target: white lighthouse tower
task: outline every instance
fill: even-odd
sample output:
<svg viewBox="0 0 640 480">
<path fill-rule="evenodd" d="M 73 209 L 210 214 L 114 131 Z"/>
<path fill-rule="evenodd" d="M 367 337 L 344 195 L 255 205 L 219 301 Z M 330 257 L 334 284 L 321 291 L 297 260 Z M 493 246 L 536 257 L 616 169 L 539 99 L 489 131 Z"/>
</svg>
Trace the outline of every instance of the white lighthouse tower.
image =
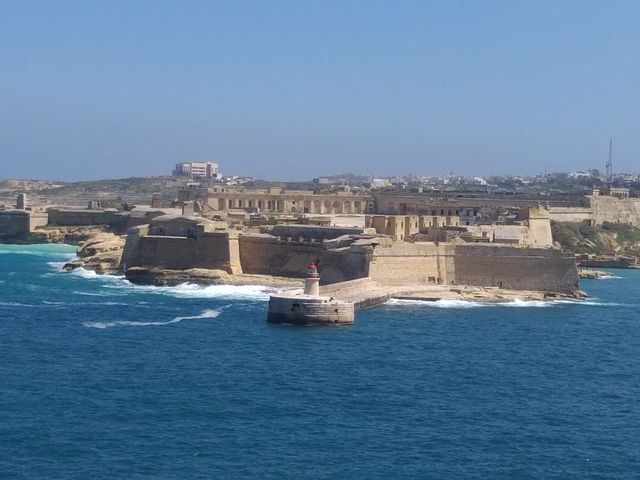
<svg viewBox="0 0 640 480">
<path fill-rule="evenodd" d="M 319 285 L 320 279 L 316 263 L 312 261 L 309 265 L 305 281 L 304 290 L 297 290 L 271 295 L 268 310 L 268 321 L 275 323 L 306 324 L 349 324 L 354 322 L 354 302 L 341 301 L 325 295 L 320 295 Z"/>
<path fill-rule="evenodd" d="M 320 278 L 318 273 L 316 264 L 313 262 L 308 265 L 308 272 L 305 280 L 304 295 L 320 296 L 319 285 Z"/>
</svg>

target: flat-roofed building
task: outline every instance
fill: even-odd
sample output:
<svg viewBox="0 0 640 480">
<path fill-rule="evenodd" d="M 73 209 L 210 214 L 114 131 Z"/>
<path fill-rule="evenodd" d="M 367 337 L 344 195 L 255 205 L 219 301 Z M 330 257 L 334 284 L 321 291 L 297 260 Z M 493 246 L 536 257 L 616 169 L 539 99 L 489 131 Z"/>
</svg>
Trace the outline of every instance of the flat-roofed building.
<svg viewBox="0 0 640 480">
<path fill-rule="evenodd" d="M 207 161 L 203 162 L 185 162 L 177 163 L 173 174 L 176 176 L 190 176 L 196 178 L 212 178 L 216 179 L 219 178 L 219 168 L 217 163 Z"/>
</svg>

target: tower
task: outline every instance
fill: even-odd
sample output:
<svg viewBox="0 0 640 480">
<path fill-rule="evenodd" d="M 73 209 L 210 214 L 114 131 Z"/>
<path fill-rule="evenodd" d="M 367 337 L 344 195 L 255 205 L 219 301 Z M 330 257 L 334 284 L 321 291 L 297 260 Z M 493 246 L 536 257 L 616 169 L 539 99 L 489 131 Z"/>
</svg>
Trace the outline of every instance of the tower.
<svg viewBox="0 0 640 480">
<path fill-rule="evenodd" d="M 319 284 L 320 278 L 317 269 L 316 263 L 312 262 L 308 268 L 308 273 L 305 282 L 304 294 L 307 295 L 319 296 Z"/>
<path fill-rule="evenodd" d="M 608 161 L 606 164 L 606 179 L 607 183 L 611 184 L 613 181 L 612 157 L 612 138 L 610 138 L 609 149 Z"/>
</svg>

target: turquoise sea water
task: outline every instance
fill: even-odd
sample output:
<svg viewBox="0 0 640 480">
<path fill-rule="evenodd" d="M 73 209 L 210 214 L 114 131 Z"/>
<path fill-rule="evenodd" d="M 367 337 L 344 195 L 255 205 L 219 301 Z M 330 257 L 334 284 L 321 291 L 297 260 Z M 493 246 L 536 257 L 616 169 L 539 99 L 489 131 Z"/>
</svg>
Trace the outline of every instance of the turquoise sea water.
<svg viewBox="0 0 640 480">
<path fill-rule="evenodd" d="M 359 313 L 353 327 L 297 327 L 266 324 L 267 290 L 261 287 L 139 287 L 115 277 L 100 277 L 85 271 L 66 273 L 58 269 L 74 253 L 70 246 L 0 246 L 0 478 L 174 479 L 191 478 L 447 478 L 634 478 L 640 476 L 640 271 L 618 270 L 614 279 L 582 282 L 591 298 L 584 302 L 513 302 L 500 307 L 461 302 L 396 302 Z"/>
</svg>

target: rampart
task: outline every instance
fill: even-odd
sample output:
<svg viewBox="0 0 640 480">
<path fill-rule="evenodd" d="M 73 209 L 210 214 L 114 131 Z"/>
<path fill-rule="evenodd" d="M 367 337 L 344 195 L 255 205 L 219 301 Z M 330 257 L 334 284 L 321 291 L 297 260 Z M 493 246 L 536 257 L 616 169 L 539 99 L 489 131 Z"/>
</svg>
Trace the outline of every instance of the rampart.
<svg viewBox="0 0 640 480">
<path fill-rule="evenodd" d="M 56 226 L 77 226 L 100 225 L 111 225 L 117 218 L 117 211 L 113 211 L 98 209 L 72 209 L 48 208 L 49 218 L 49 224 Z"/>
<path fill-rule="evenodd" d="M 309 225 L 276 225 L 270 229 L 270 234 L 285 240 L 289 238 L 298 240 L 297 239 L 301 238 L 308 241 L 313 240 L 319 242 L 339 237 L 345 235 L 360 235 L 366 230 L 362 228 L 340 227 L 329 227 Z"/>
<path fill-rule="evenodd" d="M 46 212 L 35 212 L 24 210 L 8 210 L 6 211 L 0 211 L 0 239 L 21 239 L 26 237 L 38 227 L 47 225 L 48 217 Z"/>
<path fill-rule="evenodd" d="M 569 255 L 565 256 L 559 249 L 535 248 L 478 244 L 438 244 L 426 242 L 411 244 L 394 244 L 389 247 L 376 247 L 372 256 L 370 276 L 381 285 L 395 286 L 432 284 L 453 285 L 469 285 L 485 287 L 494 287 L 517 290 L 530 290 L 571 294 L 577 292 L 579 281 L 574 257 Z"/>
<path fill-rule="evenodd" d="M 550 219 L 557 222 L 580 222 L 587 221 L 591 222 L 593 219 L 593 210 L 589 207 L 550 207 L 549 209 Z"/>
<path fill-rule="evenodd" d="M 282 241 L 272 236 L 240 235 L 239 240 L 240 259 L 244 273 L 294 277 L 303 277 L 310 261 L 319 260 L 319 267 L 323 284 L 327 284 L 364 277 L 368 276 L 369 256 L 368 250 L 358 251 L 353 251 L 349 249 L 328 250 L 323 248 L 320 244 L 316 245 Z"/>
<path fill-rule="evenodd" d="M 572 255 L 566 255 L 559 249 L 501 246 L 474 244 L 455 245 L 452 250 L 453 256 L 453 269 L 449 284 L 473 285 L 487 287 L 496 287 L 515 290 L 527 290 L 553 292 L 568 294 L 576 293 L 579 288 L 579 282 L 575 259 Z"/>
<path fill-rule="evenodd" d="M 205 232 L 200 234 L 195 238 L 179 236 L 153 235 L 147 235 L 148 227 L 138 227 L 129 230 L 122 258 L 122 269 L 139 266 L 177 270 L 195 268 L 217 269 L 236 274 L 242 272 L 239 258 L 238 237 L 235 232 L 225 231 Z"/>
<path fill-rule="evenodd" d="M 631 225 L 636 227 L 640 226 L 640 199 L 636 198 L 629 198 L 621 199 L 610 196 L 588 196 L 588 202 L 593 212 L 593 220 L 596 225 L 600 225 L 605 222 L 625 224 Z"/>
</svg>

